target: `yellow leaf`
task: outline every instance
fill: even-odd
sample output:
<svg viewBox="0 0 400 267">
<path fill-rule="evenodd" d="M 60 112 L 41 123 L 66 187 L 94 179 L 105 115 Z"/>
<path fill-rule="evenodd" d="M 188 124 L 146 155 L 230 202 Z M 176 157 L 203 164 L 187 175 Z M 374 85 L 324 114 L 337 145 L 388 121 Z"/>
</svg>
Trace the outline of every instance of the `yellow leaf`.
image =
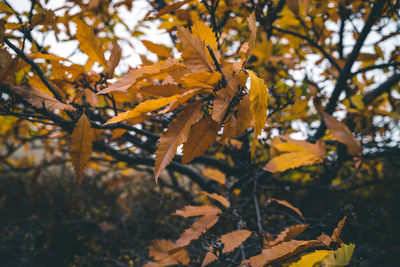
<svg viewBox="0 0 400 267">
<path fill-rule="evenodd" d="M 201 102 L 197 101 L 188 105 L 173 121 L 167 130 L 160 139 L 159 142 L 156 153 L 155 164 L 155 175 L 156 183 L 158 178 L 161 173 L 165 168 L 172 160 L 176 152 L 178 146 L 185 142 L 188 138 L 189 132 L 192 125 L 201 115 Z"/>
<path fill-rule="evenodd" d="M 208 116 L 203 118 L 192 126 L 190 130 L 189 137 L 187 141 L 183 146 L 183 150 L 182 163 L 185 164 L 191 161 L 195 158 L 203 154 L 207 151 L 208 147 L 212 145 L 215 141 L 217 137 L 219 126 L 216 122 L 212 120 L 210 116 Z"/>
<path fill-rule="evenodd" d="M 157 18 L 161 16 L 172 12 L 178 9 L 187 3 L 188 3 L 194 0 L 186 0 L 178 2 L 175 3 L 171 3 L 167 5 L 159 11 L 155 17 Z"/>
<path fill-rule="evenodd" d="M 327 127 L 330 131 L 333 136 L 339 141 L 347 146 L 348 153 L 354 155 L 358 155 L 362 153 L 362 151 L 361 146 L 359 142 L 353 135 L 349 129 L 346 125 L 340 122 L 335 118 L 327 113 L 323 111 L 321 111 L 325 123 Z"/>
<path fill-rule="evenodd" d="M 221 184 L 225 184 L 226 180 L 225 174 L 220 171 L 216 169 L 203 169 L 202 172 L 203 175 L 208 178 L 217 182 Z"/>
<path fill-rule="evenodd" d="M 9 6 L 2 1 L 0 1 L 0 11 L 8 13 L 13 14 L 14 12 Z"/>
<path fill-rule="evenodd" d="M 212 72 L 201 72 L 199 73 L 192 73 L 188 74 L 183 77 L 183 82 L 185 86 L 185 87 L 206 88 L 213 88 L 214 85 L 221 79 L 222 75 L 218 72 L 210 73 Z"/>
<path fill-rule="evenodd" d="M 128 73 L 116 82 L 105 89 L 99 92 L 99 94 L 104 94 L 115 91 L 121 91 L 123 92 L 127 90 L 138 81 L 145 78 L 162 73 L 169 72 L 169 71 L 185 67 L 183 64 L 172 61 L 161 61 L 150 65 L 146 66 L 136 69 L 132 69 L 128 71 Z"/>
<path fill-rule="evenodd" d="M 351 259 L 355 246 L 354 244 L 350 244 L 348 245 L 346 244 L 341 247 L 336 250 L 336 251 L 329 253 L 329 255 L 322 261 L 321 265 L 324 267 L 329 267 L 344 266 L 348 265 Z"/>
<path fill-rule="evenodd" d="M 209 45 L 213 52 L 216 57 L 216 58 L 219 62 L 221 58 L 221 56 L 218 50 L 218 45 L 217 40 L 215 34 L 210 27 L 208 27 L 205 23 L 198 19 L 195 19 L 191 28 L 193 35 L 197 36 L 204 42 L 206 46 Z M 209 61 L 212 62 L 212 58 L 208 57 Z"/>
<path fill-rule="evenodd" d="M 62 103 L 58 100 L 52 96 L 41 91 L 33 87 L 29 87 L 15 86 L 13 88 L 17 94 L 21 96 L 27 101 L 34 106 L 38 108 L 46 107 L 47 109 L 54 110 L 56 109 L 73 111 L 76 109 L 71 105 Z"/>
<path fill-rule="evenodd" d="M 86 23 L 82 21 L 75 17 L 74 21 L 77 25 L 76 37 L 79 42 L 80 49 L 86 54 L 87 54 L 90 60 L 95 61 L 99 63 L 106 68 L 108 62 L 105 60 L 104 53 L 105 51 L 101 40 L 96 36 L 94 32 Z"/>
<path fill-rule="evenodd" d="M 222 253 L 228 253 L 232 251 L 236 248 L 240 246 L 252 233 L 251 231 L 245 230 L 237 230 L 224 235 L 220 237 L 221 243 L 224 244 L 224 248 L 222 249 Z M 212 252 L 207 252 L 207 253 L 203 261 L 202 266 L 205 266 L 218 259 L 217 258 Z M 212 247 L 210 245 L 209 251 L 212 251 Z"/>
<path fill-rule="evenodd" d="M 70 62 L 70 60 L 53 54 L 45 54 L 38 52 L 34 52 L 36 53 L 27 54 L 28 57 L 33 59 L 42 58 L 40 59 L 45 59 L 53 61 L 66 61 Z"/>
<path fill-rule="evenodd" d="M 287 153 L 277 156 L 273 158 L 265 165 L 263 169 L 272 172 L 282 172 L 286 170 L 303 166 L 311 165 L 322 162 L 322 159 L 318 155 L 307 152 L 293 152 L 291 153 Z"/>
<path fill-rule="evenodd" d="M 169 97 L 165 98 L 153 99 L 145 101 L 136 106 L 135 108 L 129 111 L 122 113 L 120 113 L 116 116 L 108 120 L 105 124 L 105 125 L 113 123 L 116 123 L 121 121 L 138 117 L 144 115 L 149 112 L 151 112 L 160 108 L 170 103 L 180 97 L 180 95 L 176 95 Z"/>
<path fill-rule="evenodd" d="M 332 251 L 326 250 L 318 250 L 304 255 L 303 255 L 300 260 L 290 265 L 289 267 L 311 267 L 320 262 Z"/>
<path fill-rule="evenodd" d="M 251 82 L 250 93 L 250 109 L 252 114 L 255 121 L 254 134 L 254 138 L 252 143 L 251 154 L 252 155 L 254 154 L 256 142 L 258 137 L 261 133 L 261 132 L 264 127 L 267 117 L 268 97 L 269 99 L 267 88 L 262 79 L 258 78 L 256 74 L 253 71 L 245 70 L 249 73 Z"/>
<path fill-rule="evenodd" d="M 190 99 L 196 95 L 202 93 L 210 93 L 206 91 L 209 89 L 194 89 L 185 92 L 177 99 L 170 103 L 165 109 L 161 110 L 158 114 L 165 114 L 177 108 L 181 105 L 185 103 Z"/>
<path fill-rule="evenodd" d="M 82 178 L 83 171 L 87 163 L 90 158 L 92 150 L 92 143 L 94 132 L 88 119 L 84 113 L 77 123 L 71 135 L 70 154 L 76 175 L 77 175 L 79 184 L 81 182 Z"/>
<path fill-rule="evenodd" d="M 143 45 L 151 52 L 157 55 L 158 57 L 173 58 L 173 56 L 170 52 L 165 46 L 160 44 L 156 44 L 150 41 L 146 40 L 142 40 Z"/>
<path fill-rule="evenodd" d="M 230 204 L 228 200 L 224 197 L 215 193 L 210 194 L 210 193 L 203 191 L 201 191 L 200 194 L 202 194 L 217 201 L 221 204 L 227 208 L 231 207 L 230 206 Z"/>
</svg>

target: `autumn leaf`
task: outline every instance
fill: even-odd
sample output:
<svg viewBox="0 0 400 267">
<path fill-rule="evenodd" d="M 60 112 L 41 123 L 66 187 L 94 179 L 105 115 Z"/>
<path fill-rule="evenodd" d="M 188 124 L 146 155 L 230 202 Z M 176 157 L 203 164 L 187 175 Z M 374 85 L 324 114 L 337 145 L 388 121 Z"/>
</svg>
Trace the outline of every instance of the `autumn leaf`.
<svg viewBox="0 0 400 267">
<path fill-rule="evenodd" d="M 257 139 L 261 132 L 264 127 L 267 117 L 268 97 L 269 99 L 267 88 L 262 79 L 260 79 L 253 71 L 247 70 L 245 71 L 249 73 L 251 83 L 250 92 L 250 109 L 252 114 L 255 121 L 254 134 L 254 138 L 252 143 L 251 154 L 252 155 L 254 154 L 256 145 Z"/>
<path fill-rule="evenodd" d="M 138 81 L 145 78 L 162 73 L 166 73 L 166 72 L 185 67 L 183 64 L 177 62 L 171 61 L 160 61 L 152 65 L 146 66 L 136 69 L 132 69 L 120 79 L 105 89 L 99 92 L 99 94 L 104 94 L 109 93 L 115 91 L 123 92 L 127 90 Z"/>
<path fill-rule="evenodd" d="M 147 100 L 141 103 L 131 110 L 123 113 L 120 113 L 116 116 L 108 120 L 105 124 L 105 125 L 119 122 L 121 121 L 139 117 L 149 112 L 151 112 L 160 108 L 170 103 L 180 97 L 180 95 L 174 95 L 174 96 L 163 98 Z"/>
<path fill-rule="evenodd" d="M 328 254 L 328 256 L 321 262 L 321 266 L 326 267 L 344 266 L 348 265 L 351 259 L 355 246 L 354 244 L 344 244 L 343 246 L 339 248 L 335 251 Z"/>
<path fill-rule="evenodd" d="M 238 230 L 225 234 L 220 237 L 221 243 L 225 245 L 224 246 L 222 250 L 222 253 L 228 253 L 232 251 L 241 245 L 252 233 L 251 231 L 245 230 Z M 216 260 L 217 260 L 217 257 L 210 251 L 214 250 L 210 246 L 208 251 L 203 261 L 202 266 L 205 266 L 211 263 Z"/>
<path fill-rule="evenodd" d="M 167 131 L 162 136 L 159 141 L 156 153 L 155 164 L 155 175 L 156 183 L 158 178 L 161 173 L 165 168 L 172 160 L 176 152 L 177 147 L 183 143 L 188 139 L 189 132 L 192 125 L 201 115 L 200 109 L 202 103 L 197 101 L 190 104 L 175 118 L 169 127 Z"/>
<path fill-rule="evenodd" d="M 185 87 L 192 88 L 213 88 L 216 83 L 221 79 L 222 75 L 218 72 L 212 72 L 214 73 L 208 72 L 199 72 L 195 73 L 192 73 L 188 74 L 183 77 L 183 82 L 185 86 Z"/>
<path fill-rule="evenodd" d="M 342 244 L 343 242 L 340 237 L 340 234 L 345 224 L 347 217 L 345 216 L 338 224 L 338 225 L 334 230 L 331 237 L 332 241 L 333 241 L 339 244 Z"/>
<path fill-rule="evenodd" d="M 288 202 L 284 200 L 280 200 L 273 198 L 272 198 L 268 200 L 268 203 L 275 202 L 292 210 L 298 214 L 299 216 L 303 218 L 303 215 L 301 211 Z"/>
<path fill-rule="evenodd" d="M 180 265 L 185 265 L 189 264 L 190 260 L 189 256 L 184 248 L 179 248 L 170 240 L 161 239 L 163 240 L 155 240 L 151 241 L 149 248 L 149 257 L 153 258 L 157 262 L 149 262 L 143 266 L 149 267 L 154 266 L 160 267 L 161 266 Z"/>
<path fill-rule="evenodd" d="M 208 197 L 215 200 L 224 206 L 224 207 L 229 208 L 230 206 L 230 204 L 228 200 L 224 197 L 215 193 L 209 193 L 204 191 L 200 191 L 199 193 Z"/>
<path fill-rule="evenodd" d="M 225 184 L 226 180 L 225 174 L 222 172 L 216 169 L 211 169 L 207 168 L 209 169 L 204 169 L 202 170 L 202 174 L 207 178 L 215 181 L 221 184 Z"/>
<path fill-rule="evenodd" d="M 188 3 L 194 0 L 183 0 L 185 1 L 174 2 L 176 3 L 171 3 L 167 5 L 159 11 L 155 17 L 155 18 L 159 18 L 161 16 L 172 12 L 178 9 L 187 3 Z"/>
<path fill-rule="evenodd" d="M 79 47 L 84 53 L 88 55 L 89 59 L 99 63 L 106 68 L 108 62 L 105 60 L 104 53 L 105 51 L 101 40 L 97 37 L 92 29 L 86 23 L 82 21 L 75 17 L 74 22 L 76 23 L 77 27 L 76 37 L 79 42 Z"/>
<path fill-rule="evenodd" d="M 184 209 L 175 211 L 175 214 L 186 218 L 188 217 L 203 216 L 213 215 L 220 214 L 221 212 L 221 210 L 217 207 L 210 205 L 205 205 L 201 206 L 185 206 Z"/>
<path fill-rule="evenodd" d="M 173 84 L 165 84 L 161 85 L 149 85 L 141 87 L 140 87 L 139 91 L 145 96 L 169 97 L 178 94 L 182 94 L 186 92 L 185 88 L 181 88 L 180 86 Z"/>
<path fill-rule="evenodd" d="M 251 264 L 252 267 L 262 267 L 269 264 L 288 258 L 310 248 L 315 247 L 321 246 L 322 243 L 316 240 L 305 241 L 291 240 L 290 241 L 281 243 L 277 245 L 267 249 L 263 249 L 261 254 L 254 256 L 247 260 L 243 261 L 243 264 Z"/>
<path fill-rule="evenodd" d="M 229 105 L 234 97 L 238 90 L 238 86 L 240 85 L 240 81 L 236 75 L 234 75 L 229 79 L 226 87 L 218 91 L 213 103 L 212 119 L 220 124 L 221 123 L 222 123 L 225 117 L 228 110 Z"/>
<path fill-rule="evenodd" d="M 279 243 L 293 239 L 303 232 L 308 226 L 309 225 L 305 225 L 301 224 L 300 225 L 296 225 L 288 227 L 285 229 L 280 233 L 278 235 L 274 241 L 268 243 L 268 245 L 273 246 Z"/>
<path fill-rule="evenodd" d="M 246 65 L 253 51 L 255 45 L 257 28 L 256 25 L 256 21 L 255 12 L 252 12 L 250 16 L 247 19 L 248 25 L 250 32 L 248 46 L 247 50 L 245 54 L 245 58 L 243 62 L 242 63 L 242 67 L 243 69 Z"/>
<path fill-rule="evenodd" d="M 197 36 L 193 36 L 188 29 L 178 25 L 178 36 L 182 43 L 182 57 L 183 61 L 187 68 L 193 72 L 197 72 L 214 71 L 214 69 L 210 63 L 205 49 L 205 45 L 203 41 Z"/>
<path fill-rule="evenodd" d="M 116 68 L 120 61 L 122 56 L 122 50 L 120 46 L 119 46 L 117 42 L 114 42 L 112 46 L 111 53 L 109 60 L 107 61 L 106 70 L 109 76 L 107 77 L 113 77 L 115 68 Z"/>
<path fill-rule="evenodd" d="M 327 250 L 319 250 L 303 255 L 300 260 L 296 262 L 291 264 L 289 267 L 310 267 L 315 266 L 315 264 L 319 263 L 325 258 L 326 258 L 329 253 L 331 253 L 331 251 Z"/>
<path fill-rule="evenodd" d="M 94 132 L 88 119 L 86 115 L 82 114 L 75 127 L 71 134 L 70 153 L 75 172 L 78 178 L 78 183 L 81 183 L 83 171 L 86 165 L 90 158 L 92 150 L 92 143 Z"/>
<path fill-rule="evenodd" d="M 217 60 L 220 61 L 221 57 L 221 56 L 218 50 L 218 45 L 217 40 L 215 34 L 211 28 L 209 27 L 203 22 L 201 20 L 195 19 L 191 28 L 191 30 L 194 36 L 198 36 L 205 44 L 206 46 L 209 45 L 213 52 Z M 207 59 L 212 63 L 212 59 L 210 55 Z"/>
<path fill-rule="evenodd" d="M 207 151 L 208 147 L 212 145 L 215 141 L 217 137 L 219 126 L 217 122 L 213 121 L 210 116 L 206 116 L 192 126 L 190 130 L 189 137 L 187 141 L 183 146 L 183 150 L 182 163 L 185 164 L 193 160 L 194 158 L 203 154 Z"/>
<path fill-rule="evenodd" d="M 360 155 L 362 152 L 361 146 L 359 142 L 353 135 L 349 129 L 346 125 L 340 122 L 335 118 L 327 113 L 323 111 L 321 111 L 324 121 L 327 127 L 330 131 L 333 136 L 339 141 L 347 146 L 347 151 L 348 149 L 349 154 L 356 155 Z"/>
<path fill-rule="evenodd" d="M 159 44 L 156 44 L 150 41 L 146 40 L 142 40 L 143 45 L 151 52 L 155 54 L 159 57 L 169 58 L 173 58 L 173 56 L 169 50 L 163 45 Z M 166 6 L 169 7 L 170 5 Z M 193 0 L 189 0 L 191 1 Z"/>
<path fill-rule="evenodd" d="M 59 109 L 62 110 L 74 111 L 75 109 L 72 105 L 66 104 L 61 102 L 52 96 L 43 92 L 39 90 L 34 87 L 20 86 L 17 86 L 13 87 L 14 91 L 27 101 L 34 106 L 38 108 L 42 108 L 43 106 L 48 109 L 51 110 Z"/>
</svg>

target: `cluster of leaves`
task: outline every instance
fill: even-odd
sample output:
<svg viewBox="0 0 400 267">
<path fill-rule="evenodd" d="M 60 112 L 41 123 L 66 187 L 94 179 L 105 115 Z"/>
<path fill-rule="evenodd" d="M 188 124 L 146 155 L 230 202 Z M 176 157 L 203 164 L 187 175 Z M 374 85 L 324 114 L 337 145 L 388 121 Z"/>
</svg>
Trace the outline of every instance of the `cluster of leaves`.
<svg viewBox="0 0 400 267">
<path fill-rule="evenodd" d="M 354 246 L 343 244 L 339 237 L 344 220 L 330 237 L 324 235 L 312 240 L 294 240 L 307 226 L 303 224 L 289 225 L 285 230 L 273 229 L 276 237 L 264 230 L 268 201 L 282 204 L 302 217 L 302 213 L 287 202 L 270 198 L 267 191 L 277 182 L 277 190 L 312 188 L 335 190 L 368 182 L 359 173 L 372 170 L 376 157 L 392 155 L 400 150 L 396 129 L 399 116 L 399 100 L 393 88 L 399 89 L 399 48 L 396 43 L 391 50 L 383 51 L 387 42 L 398 38 L 399 32 L 389 30 L 398 20 L 398 1 L 378 0 L 372 3 L 364 1 L 264 1 L 184 1 L 178 2 L 148 1 L 152 9 L 136 27 L 132 28 L 118 15 L 121 8 L 132 9 L 132 1 L 92 1 L 88 3 L 65 2 L 57 11 L 46 9 L 44 3 L 33 1 L 29 12 L 20 15 L 7 1 L 1 1 L 0 39 L 5 42 L 0 49 L 1 114 L 1 145 L 4 149 L 1 166 L 4 170 L 33 169 L 39 160 L 41 166 L 58 164 L 68 153 L 80 184 L 88 167 L 99 170 L 112 169 L 123 176 L 134 169 L 142 171 L 153 165 L 155 181 L 167 186 L 190 202 L 199 194 L 218 202 L 221 207 L 187 205 L 175 214 L 184 217 L 200 217 L 175 240 L 156 240 L 149 246 L 149 256 L 155 260 L 147 266 L 187 265 L 191 263 L 187 251 L 193 243 L 211 230 L 223 216 L 233 218 L 237 226 L 205 246 L 204 265 L 214 262 L 241 265 L 261 266 L 286 260 L 294 262 L 298 254 L 315 247 L 325 248 L 304 255 L 294 266 L 345 264 L 349 262 Z M 39 33 L 45 36 L 49 31 L 60 41 L 75 41 L 88 60 L 82 65 L 49 52 L 51 48 L 38 43 L 32 36 Z M 125 47 L 132 48 L 131 40 L 140 41 L 142 45 L 158 59 L 152 60 L 140 54 L 141 66 L 129 69 L 123 76 L 117 75 Z M 157 21 L 173 42 L 170 47 L 144 39 L 146 23 Z M 33 155 L 19 160 L 14 156 L 24 145 L 27 152 L 39 142 L 46 155 L 40 160 Z M 120 38 L 116 32 L 122 26 L 130 34 L 129 38 Z M 380 36 L 371 45 L 366 43 L 368 34 Z M 296 140 L 291 133 L 306 135 L 307 140 Z M 366 75 L 374 72 L 382 75 L 387 80 L 379 84 L 378 75 Z M 247 251 L 253 242 L 261 254 Z M 309 71 L 310 55 L 315 57 L 313 70 Z M 254 216 L 250 219 L 245 210 L 250 206 Z M 352 39 L 355 43 L 347 47 L 346 39 Z M 172 183 L 164 181 L 168 175 Z M 231 257 L 234 250 L 240 252 Z"/>
</svg>

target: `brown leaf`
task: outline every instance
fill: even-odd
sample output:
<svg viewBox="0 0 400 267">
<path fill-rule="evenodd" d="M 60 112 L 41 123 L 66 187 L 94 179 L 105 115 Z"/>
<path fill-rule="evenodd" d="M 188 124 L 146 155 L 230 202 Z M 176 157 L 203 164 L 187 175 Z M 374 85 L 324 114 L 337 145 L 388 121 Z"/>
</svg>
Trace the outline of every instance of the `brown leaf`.
<svg viewBox="0 0 400 267">
<path fill-rule="evenodd" d="M 157 55 L 158 57 L 173 58 L 173 56 L 169 50 L 163 45 L 159 44 L 156 44 L 150 41 L 146 40 L 142 40 L 143 45 L 151 52 Z M 171 5 L 167 6 L 168 7 Z M 189 0 L 191 1 L 193 0 Z"/>
<path fill-rule="evenodd" d="M 288 202 L 284 200 L 280 200 L 273 198 L 272 198 L 268 200 L 268 203 L 275 202 L 292 210 L 296 212 L 297 214 L 303 218 L 303 216 L 300 210 L 292 205 Z"/>
<path fill-rule="evenodd" d="M 179 2 L 171 3 L 167 5 L 159 11 L 155 17 L 156 18 L 160 17 L 161 16 L 166 14 L 171 13 L 174 11 L 175 11 L 187 3 L 188 3 L 194 0 L 184 0 Z"/>
<path fill-rule="evenodd" d="M 190 260 L 189 256 L 186 251 L 182 248 L 176 248 L 179 247 L 170 240 L 164 240 L 153 240 L 149 247 L 149 256 L 158 262 L 150 262 L 144 265 L 148 267 L 154 266 L 161 267 L 159 266 L 181 265 L 185 265 L 189 264 Z"/>
<path fill-rule="evenodd" d="M 73 111 L 76 109 L 71 105 L 62 103 L 58 100 L 52 96 L 45 93 L 33 87 L 21 86 L 15 86 L 13 88 L 17 94 L 18 94 L 34 106 L 38 108 L 40 108 L 44 105 L 47 109 L 54 110 L 56 109 Z"/>
<path fill-rule="evenodd" d="M 301 252 L 313 247 L 317 247 L 323 244 L 319 241 L 315 240 L 305 241 L 292 240 L 290 241 L 281 243 L 268 249 L 262 249 L 262 253 L 247 260 L 243 261 L 243 264 L 249 264 L 253 267 L 262 267 L 269 264 L 288 258 Z"/>
<path fill-rule="evenodd" d="M 182 43 L 182 57 L 183 61 L 187 68 L 193 72 L 200 72 L 213 71 L 214 69 L 210 63 L 208 59 L 207 54 L 205 49 L 205 45 L 203 41 L 201 41 L 200 37 L 192 35 L 189 30 L 181 26 L 178 26 L 178 36 Z"/>
<path fill-rule="evenodd" d="M 175 243 L 177 245 L 181 247 L 187 246 L 191 241 L 199 238 L 201 234 L 205 232 L 218 222 L 219 218 L 219 216 L 215 214 L 204 216 L 201 217 L 195 222 L 191 225 L 191 227 L 187 229 L 181 234 L 179 238 Z"/>
<path fill-rule="evenodd" d="M 116 82 L 105 89 L 99 92 L 98 94 L 104 94 L 115 91 L 119 91 L 123 92 L 127 90 L 138 81 L 145 78 L 150 77 L 154 75 L 185 67 L 183 64 L 172 61 L 160 61 L 152 65 L 146 66 L 136 69 L 132 69 L 120 79 Z"/>
<path fill-rule="evenodd" d="M 175 214 L 186 218 L 188 217 L 203 216 L 214 215 L 219 214 L 222 212 L 221 211 L 218 207 L 210 205 L 205 205 L 201 206 L 185 206 L 184 209 L 175 211 Z"/>
<path fill-rule="evenodd" d="M 325 234 L 322 234 L 316 238 L 318 240 L 322 242 L 325 246 L 329 247 L 332 241 L 331 237 L 329 237 L 329 236 Z"/>
<path fill-rule="evenodd" d="M 237 76 L 235 75 L 229 79 L 226 87 L 218 91 L 216 96 L 213 102 L 213 106 L 212 119 L 220 124 L 223 120 L 228 109 L 229 105 L 237 91 L 239 86 L 240 82 Z"/>
<path fill-rule="evenodd" d="M 172 96 L 176 94 L 181 94 L 185 93 L 186 90 L 174 84 L 164 84 L 162 85 L 150 85 L 141 87 L 139 91 L 145 96 L 155 96 L 168 97 Z"/>
<path fill-rule="evenodd" d="M 122 56 L 122 52 L 121 48 L 116 41 L 115 43 L 114 41 L 112 48 L 110 57 L 107 63 L 107 65 L 106 72 L 110 75 L 107 77 L 111 78 L 113 77 L 115 68 L 116 68 L 120 61 Z"/>
<path fill-rule="evenodd" d="M 340 237 L 340 234 L 344 226 L 345 222 L 347 218 L 346 215 L 338 224 L 338 225 L 334 230 L 331 237 L 332 241 L 333 241 L 339 244 L 343 244 L 343 242 Z"/>
<path fill-rule="evenodd" d="M 353 135 L 346 125 L 340 122 L 335 118 L 327 113 L 323 111 L 321 111 L 325 123 L 327 127 L 330 131 L 333 136 L 339 141 L 347 146 L 348 153 L 354 155 L 358 155 L 362 153 L 362 149 L 360 144 L 359 142 Z"/>
<path fill-rule="evenodd" d="M 269 246 L 273 246 L 279 243 L 293 239 L 303 232 L 308 226 L 309 225 L 305 225 L 301 224 L 300 225 L 296 225 L 285 228 L 273 241 L 268 243 Z"/>
<path fill-rule="evenodd" d="M 222 253 L 228 253 L 232 251 L 241 245 L 252 233 L 251 231 L 245 230 L 237 230 L 224 235 L 220 237 L 221 243 L 225 244 L 224 245 L 224 249 L 223 247 Z M 205 266 L 218 259 L 217 258 L 212 252 L 207 252 L 207 253 L 203 261 L 202 266 Z M 210 246 L 208 251 L 212 251 L 212 247 Z"/>
<path fill-rule="evenodd" d="M 155 175 L 156 183 L 158 178 L 161 173 L 165 168 L 172 160 L 176 152 L 178 146 L 185 142 L 188 139 L 190 128 L 195 121 L 201 116 L 200 107 L 201 109 L 201 102 L 197 101 L 188 105 L 173 121 L 167 131 L 163 135 L 160 139 L 159 142 L 156 153 L 155 164 Z"/>
<path fill-rule="evenodd" d="M 230 206 L 230 204 L 228 200 L 224 197 L 215 193 L 210 194 L 210 193 L 203 191 L 199 192 L 199 193 L 204 195 L 217 201 L 221 204 L 227 208 L 231 207 Z"/>
<path fill-rule="evenodd" d="M 209 169 L 204 169 L 202 170 L 202 174 L 207 178 L 215 181 L 221 184 L 225 184 L 226 180 L 225 174 L 222 172 L 216 169 L 211 169 L 207 168 Z"/>
<path fill-rule="evenodd" d="M 76 174 L 78 178 L 78 183 L 81 183 L 83 171 L 86 165 L 90 158 L 92 150 L 92 143 L 94 132 L 88 119 L 86 115 L 82 114 L 81 118 L 80 118 L 75 127 L 71 135 L 70 154 L 74 168 Z"/>
<path fill-rule="evenodd" d="M 253 11 L 249 17 L 247 19 L 248 25 L 250 32 L 248 46 L 248 48 L 246 52 L 244 61 L 242 63 L 242 68 L 244 68 L 248 61 L 253 51 L 255 45 L 257 28 L 256 25 L 256 21 L 255 12 Z"/>
<path fill-rule="evenodd" d="M 187 141 L 183 146 L 183 150 L 182 163 L 185 164 L 191 161 L 195 158 L 205 153 L 210 146 L 214 143 L 217 137 L 219 126 L 216 122 L 212 120 L 210 116 L 206 116 L 193 125 L 190 130 L 189 137 Z"/>
</svg>

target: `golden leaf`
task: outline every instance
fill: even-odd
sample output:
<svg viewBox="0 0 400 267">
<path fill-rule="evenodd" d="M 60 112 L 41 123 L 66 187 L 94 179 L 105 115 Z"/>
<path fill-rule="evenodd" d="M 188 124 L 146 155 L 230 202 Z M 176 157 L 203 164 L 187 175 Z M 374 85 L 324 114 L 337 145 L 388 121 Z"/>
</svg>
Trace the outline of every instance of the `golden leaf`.
<svg viewBox="0 0 400 267">
<path fill-rule="evenodd" d="M 202 170 L 202 174 L 207 178 L 215 181 L 221 184 L 225 184 L 226 180 L 225 174 L 222 172 L 216 169 L 211 169 L 207 168 L 209 169 L 204 169 Z"/>
<path fill-rule="evenodd" d="M 222 253 L 228 253 L 232 251 L 236 248 L 240 246 L 252 233 L 251 231 L 245 230 L 238 230 L 226 234 L 220 237 L 221 243 L 225 244 L 223 250 L 222 248 Z M 202 266 L 205 266 L 218 259 L 217 258 L 213 253 L 209 252 L 208 252 L 207 253 L 203 261 Z M 212 251 L 212 246 L 211 248 L 210 246 L 209 251 Z"/>
<path fill-rule="evenodd" d="M 81 183 L 83 171 L 87 163 L 90 158 L 92 150 L 92 143 L 94 132 L 88 119 L 86 115 L 82 114 L 73 131 L 71 135 L 70 154 L 74 168 L 76 174 L 78 178 L 78 183 Z"/>
<path fill-rule="evenodd" d="M 183 82 L 186 88 L 187 87 L 192 88 L 192 87 L 199 88 L 213 88 L 216 83 L 221 79 L 222 75 L 218 72 L 212 72 L 214 73 L 208 72 L 200 72 L 196 73 L 192 73 L 188 74 L 183 77 Z"/>
<path fill-rule="evenodd" d="M 182 163 L 185 164 L 191 161 L 195 158 L 203 154 L 207 151 L 208 147 L 212 145 L 216 139 L 218 134 L 219 126 L 216 122 L 212 120 L 210 116 L 206 116 L 192 126 L 190 130 L 189 137 L 187 141 L 183 146 L 183 150 Z"/>
<path fill-rule="evenodd" d="M 0 1 L 0 11 L 8 13 L 13 14 L 14 12 L 9 6 L 2 1 Z"/>
<path fill-rule="evenodd" d="M 63 103 L 58 100 L 52 96 L 41 91 L 33 87 L 14 86 L 13 88 L 17 94 L 18 94 L 34 106 L 38 108 L 44 107 L 48 109 L 53 110 L 57 109 L 64 110 L 74 111 L 75 109 L 72 105 L 66 104 Z"/>
<path fill-rule="evenodd" d="M 105 51 L 101 40 L 96 36 L 94 32 L 86 23 L 82 21 L 75 17 L 74 21 L 77 25 L 76 37 L 79 42 L 79 47 L 84 53 L 88 55 L 89 59 L 95 61 L 99 63 L 106 68 L 108 62 L 105 60 L 104 53 Z"/>
<path fill-rule="evenodd" d="M 191 28 L 193 35 L 197 36 L 204 42 L 206 46 L 209 45 L 213 52 L 217 60 L 220 61 L 221 57 L 221 56 L 218 50 L 218 45 L 217 40 L 215 34 L 210 27 L 208 27 L 205 23 L 198 19 L 195 19 Z M 212 60 L 211 56 L 207 58 L 210 60 L 208 61 L 212 62 Z"/>
<path fill-rule="evenodd" d="M 135 108 L 129 111 L 122 113 L 120 113 L 116 116 L 108 120 L 105 124 L 105 125 L 113 123 L 116 123 L 121 121 L 138 117 L 144 115 L 149 112 L 151 112 L 160 108 L 170 103 L 180 97 L 180 95 L 175 95 L 170 97 L 164 98 L 153 99 L 145 101 L 136 106 Z"/>
<path fill-rule="evenodd" d="M 127 90 L 138 81 L 142 79 L 150 77 L 161 73 L 165 73 L 169 71 L 186 67 L 182 64 L 177 62 L 171 61 L 162 61 L 146 66 L 136 69 L 132 69 L 120 79 L 116 82 L 105 89 L 104 89 L 97 94 L 104 94 L 115 91 L 119 91 L 123 92 Z"/>
<path fill-rule="evenodd" d="M 267 88 L 262 79 L 258 78 L 256 74 L 252 71 L 246 70 L 249 74 L 251 82 L 250 93 L 250 109 L 252 114 L 255 121 L 254 134 L 254 138 L 252 143 L 251 154 L 252 155 L 254 154 L 256 142 L 258 137 L 261 133 L 261 132 L 264 127 L 267 117 L 268 97 L 269 99 Z"/>
<path fill-rule="evenodd" d="M 151 52 L 157 55 L 158 57 L 173 58 L 173 56 L 169 50 L 163 45 L 159 44 L 156 44 L 150 41 L 146 40 L 142 40 L 143 45 Z"/>
<path fill-rule="evenodd" d="M 176 152 L 178 146 L 185 142 L 187 139 L 189 134 L 190 128 L 195 121 L 201 116 L 200 107 L 201 109 L 201 102 L 196 101 L 188 105 L 173 121 L 167 130 L 160 139 L 159 142 L 156 153 L 155 164 L 155 175 L 156 183 L 158 178 L 161 173 L 165 168 L 172 160 Z"/>
<path fill-rule="evenodd" d="M 355 246 L 354 244 L 350 244 L 348 245 L 346 244 L 341 247 L 336 250 L 336 251 L 329 253 L 327 257 L 322 261 L 321 266 L 326 267 L 344 266 L 348 265 L 351 259 Z"/>
<path fill-rule="evenodd" d="M 58 56 L 53 54 L 45 54 L 38 52 L 33 53 L 27 54 L 28 57 L 32 59 L 37 59 L 37 58 L 49 60 L 54 61 L 66 61 L 71 62 L 70 60 L 63 57 Z"/>
<path fill-rule="evenodd" d="M 327 127 L 330 131 L 333 136 L 339 141 L 347 146 L 348 153 L 354 155 L 358 155 L 362 153 L 362 151 L 361 146 L 359 142 L 353 135 L 349 129 L 346 125 L 340 122 L 335 118 L 327 113 L 323 111 L 321 111 L 325 123 Z"/>
</svg>

